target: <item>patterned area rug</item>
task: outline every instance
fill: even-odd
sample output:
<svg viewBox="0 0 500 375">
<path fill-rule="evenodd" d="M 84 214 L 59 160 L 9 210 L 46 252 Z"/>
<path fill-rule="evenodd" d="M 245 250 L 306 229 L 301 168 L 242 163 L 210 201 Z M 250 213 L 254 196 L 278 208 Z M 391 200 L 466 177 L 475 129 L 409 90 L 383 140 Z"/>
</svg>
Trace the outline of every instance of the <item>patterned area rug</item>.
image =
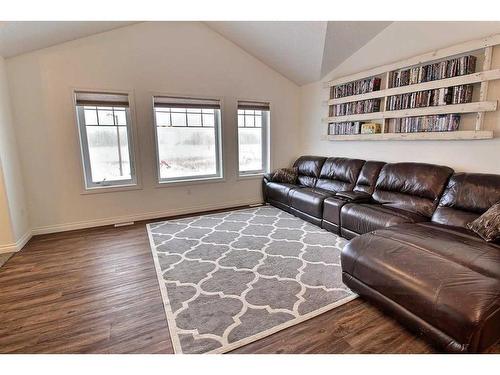
<svg viewBox="0 0 500 375">
<path fill-rule="evenodd" d="M 255 208 L 149 224 L 147 227 L 172 341 L 176 353 L 220 353 L 229 351 L 311 318 L 352 300 L 357 296 L 341 282 L 340 252 L 346 240 L 271 206 Z"/>
</svg>

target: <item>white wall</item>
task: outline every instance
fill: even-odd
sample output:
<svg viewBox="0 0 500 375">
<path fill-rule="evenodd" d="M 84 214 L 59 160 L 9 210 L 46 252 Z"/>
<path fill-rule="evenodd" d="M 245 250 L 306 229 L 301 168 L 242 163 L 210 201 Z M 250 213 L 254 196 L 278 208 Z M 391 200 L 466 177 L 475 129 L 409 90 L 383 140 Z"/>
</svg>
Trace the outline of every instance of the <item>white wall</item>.
<svg viewBox="0 0 500 375">
<path fill-rule="evenodd" d="M 327 117 L 327 108 L 321 103 L 328 98 L 328 90 L 323 89 L 321 81 L 301 87 L 301 115 L 300 119 L 301 135 L 301 153 L 306 154 L 352 157 L 393 162 L 398 161 L 416 161 L 448 165 L 458 171 L 471 171 L 489 173 L 500 173 L 500 111 L 487 113 L 485 117 L 484 128 L 495 131 L 496 139 L 480 141 L 423 141 L 347 142 L 320 141 L 321 135 L 326 133 L 326 125 L 321 123 L 321 118 Z M 394 22 L 324 78 L 322 82 L 361 71 L 462 42 L 489 35 L 500 33 L 500 22 Z M 488 100 L 498 100 L 500 96 L 500 80 L 489 83 Z M 500 68 L 500 47 L 494 49 L 492 68 Z M 466 115 L 462 117 L 465 125 L 472 120 L 474 115 Z"/>
<path fill-rule="evenodd" d="M 12 102 L 32 225 L 36 233 L 109 223 L 133 217 L 158 216 L 261 201 L 260 179 L 238 180 L 236 174 L 237 161 L 236 148 L 236 99 L 253 99 L 270 100 L 272 107 L 271 122 L 272 166 L 288 165 L 298 153 L 298 123 L 299 87 L 274 71 L 201 23 L 191 22 L 159 22 L 138 24 L 26 54 L 7 60 Z M 151 100 L 153 92 L 223 97 L 223 140 L 226 182 L 196 184 L 188 186 L 155 187 L 155 163 Z M 139 137 L 138 163 L 142 176 L 143 190 L 82 195 L 82 175 L 76 126 L 74 122 L 72 102 L 72 88 L 134 90 L 136 121 Z"/>
<path fill-rule="evenodd" d="M 8 91 L 8 83 L 5 66 L 5 60 L 0 56 L 0 248 L 12 247 L 24 237 L 29 231 L 28 213 L 25 204 L 25 195 L 20 163 L 18 156 L 18 150 L 16 138 L 14 131 L 14 125 L 11 113 L 9 96 Z"/>
</svg>

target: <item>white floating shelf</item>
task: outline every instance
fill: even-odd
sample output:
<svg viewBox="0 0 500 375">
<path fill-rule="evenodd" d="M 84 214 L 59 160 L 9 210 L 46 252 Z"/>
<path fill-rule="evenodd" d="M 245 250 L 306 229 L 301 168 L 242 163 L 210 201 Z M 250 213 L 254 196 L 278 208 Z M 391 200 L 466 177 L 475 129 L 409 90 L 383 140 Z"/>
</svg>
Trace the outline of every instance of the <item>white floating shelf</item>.
<svg viewBox="0 0 500 375">
<path fill-rule="evenodd" d="M 433 140 L 470 140 L 489 139 L 493 138 L 493 131 L 473 131 L 460 131 L 438 132 L 427 132 L 405 133 L 389 133 L 367 134 L 341 135 L 327 135 L 323 137 L 323 140 L 336 141 L 379 141 L 404 140 L 411 141 L 422 140 L 426 141 Z"/>
<path fill-rule="evenodd" d="M 361 121 L 385 119 L 410 117 L 419 116 L 424 116 L 444 114 L 472 113 L 494 111 L 497 109 L 497 101 L 484 101 L 482 102 L 478 102 L 462 104 L 448 105 L 399 110 L 378 112 L 341 116 L 329 117 L 323 119 L 323 122 L 328 123 L 334 123 L 350 121 Z"/>
<path fill-rule="evenodd" d="M 381 98 L 383 97 L 428 90 L 461 85 L 471 84 L 493 80 L 500 79 L 500 69 L 490 70 L 461 76 L 438 80 L 417 84 L 409 85 L 387 89 L 370 92 L 365 94 L 355 95 L 329 100 L 327 105 L 333 105 L 376 98 Z"/>
</svg>

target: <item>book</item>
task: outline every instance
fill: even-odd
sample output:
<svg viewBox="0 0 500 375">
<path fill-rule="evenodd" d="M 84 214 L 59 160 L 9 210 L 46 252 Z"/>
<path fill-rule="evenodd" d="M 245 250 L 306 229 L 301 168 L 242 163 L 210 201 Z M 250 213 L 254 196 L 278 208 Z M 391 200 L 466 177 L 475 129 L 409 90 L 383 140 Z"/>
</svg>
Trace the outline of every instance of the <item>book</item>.
<svg viewBox="0 0 500 375">
<path fill-rule="evenodd" d="M 330 97 L 331 99 L 344 97 L 348 96 L 357 95 L 379 90 L 380 88 L 381 79 L 378 77 L 369 78 L 347 83 L 345 84 L 334 86 L 331 88 Z"/>
<path fill-rule="evenodd" d="M 396 110 L 437 106 L 452 104 L 470 103 L 472 101 L 473 85 L 461 85 L 459 86 L 449 87 L 397 95 L 389 96 L 386 102 L 386 110 Z"/>
<path fill-rule="evenodd" d="M 425 116 L 415 117 L 399 118 L 395 120 L 395 133 L 401 133 L 426 132 L 431 132 L 454 131 L 458 130 L 460 121 L 460 115 L 456 114 L 448 114 L 444 115 Z"/>
<path fill-rule="evenodd" d="M 436 80 L 474 73 L 476 66 L 476 57 L 472 55 L 468 55 L 421 66 L 391 72 L 389 80 L 389 88 L 398 87 L 426 82 Z"/>
<path fill-rule="evenodd" d="M 362 101 L 357 101 L 346 103 L 330 106 L 330 117 L 335 116 L 340 116 L 356 114 L 360 114 L 376 112 L 380 111 L 380 98 L 376 99 L 370 99 Z"/>
</svg>

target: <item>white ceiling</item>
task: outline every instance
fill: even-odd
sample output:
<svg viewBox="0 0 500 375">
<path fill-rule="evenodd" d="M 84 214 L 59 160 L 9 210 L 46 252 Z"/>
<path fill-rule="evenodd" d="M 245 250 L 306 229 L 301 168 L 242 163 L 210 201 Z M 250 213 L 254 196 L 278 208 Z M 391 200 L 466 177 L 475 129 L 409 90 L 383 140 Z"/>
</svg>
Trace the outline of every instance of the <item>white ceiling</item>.
<svg viewBox="0 0 500 375">
<path fill-rule="evenodd" d="M 227 21 L 225 22 L 205 22 L 208 26 L 236 44 L 289 79 L 300 85 L 318 80 L 320 75 L 327 26 L 327 22 L 303 21 Z"/>
<path fill-rule="evenodd" d="M 321 78 L 338 66 L 372 39 L 384 29 L 392 23 L 384 21 L 332 21 L 328 23 L 325 40 L 325 45 L 322 62 L 321 71 Z"/>
<path fill-rule="evenodd" d="M 206 22 L 207 25 L 289 79 L 300 85 L 317 81 L 344 61 L 390 24 L 392 22 L 352 21 L 243 21 L 227 21 L 225 22 Z"/>
<path fill-rule="evenodd" d="M 7 57 L 11 57 L 28 52 L 47 47 L 68 41 L 103 32 L 135 23 L 123 21 L 118 22 L 110 21 L 11 21 L 0 23 L 0 56 Z"/>
<path fill-rule="evenodd" d="M 210 28 L 214 30 L 292 81 L 300 85 L 317 81 L 344 61 L 392 22 L 352 21 L 235 21 L 218 22 L 204 22 Z M 129 25 L 136 22 L 95 21 L 10 21 L 0 23 L 0 56 L 10 57 L 76 39 Z"/>
</svg>

